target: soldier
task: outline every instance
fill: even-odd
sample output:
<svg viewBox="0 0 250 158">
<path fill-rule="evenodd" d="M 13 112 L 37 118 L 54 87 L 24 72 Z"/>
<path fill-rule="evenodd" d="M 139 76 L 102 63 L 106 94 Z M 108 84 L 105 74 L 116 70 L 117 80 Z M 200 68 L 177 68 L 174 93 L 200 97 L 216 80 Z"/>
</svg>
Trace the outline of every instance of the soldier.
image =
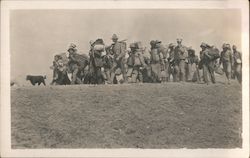
<svg viewBox="0 0 250 158">
<path fill-rule="evenodd" d="M 111 80 L 111 69 L 113 65 L 113 56 L 111 54 L 110 49 L 107 48 L 109 47 L 105 47 L 106 53 L 105 57 L 104 55 L 103 58 L 103 63 L 105 78 L 106 79 L 106 83 L 110 84 L 112 83 Z"/>
<path fill-rule="evenodd" d="M 220 58 L 219 65 L 221 65 L 222 63 L 223 67 L 223 71 L 225 72 L 227 79 L 228 84 L 230 84 L 231 77 L 232 65 L 232 54 L 231 49 L 229 44 L 225 44 L 225 42 L 222 46 L 222 50 L 223 49 L 221 53 Z"/>
<path fill-rule="evenodd" d="M 197 55 L 195 55 L 195 51 L 196 50 L 192 49 L 192 47 L 190 47 L 187 49 L 188 53 L 188 59 L 187 57 L 188 63 L 188 68 L 187 81 L 191 82 L 190 81 L 196 82 L 194 81 L 200 82 L 200 77 L 198 67 L 199 59 Z"/>
<path fill-rule="evenodd" d="M 180 81 L 185 81 L 186 73 L 186 68 L 185 70 L 187 63 L 186 65 L 186 61 L 188 54 L 187 56 L 187 51 L 185 47 L 182 44 L 182 39 L 179 39 L 178 37 L 177 42 L 177 46 L 176 46 L 174 51 L 175 55 L 174 54 L 175 58 L 174 56 L 175 64 L 175 70 L 177 77 L 179 80 Z"/>
<path fill-rule="evenodd" d="M 71 44 L 68 50 L 69 54 L 69 61 L 68 63 L 70 72 L 72 73 L 72 77 L 71 84 L 80 84 L 81 82 L 81 81 L 77 76 L 77 75 L 79 72 L 78 62 L 76 57 L 77 53 L 76 45 L 72 43 Z"/>
<path fill-rule="evenodd" d="M 137 43 L 131 43 L 130 46 L 131 51 L 129 53 L 129 59 L 128 57 L 127 63 L 128 67 L 127 76 L 131 78 L 132 79 L 128 82 L 135 83 L 139 80 L 139 82 L 143 82 L 143 76 L 142 71 L 143 67 L 145 67 L 144 57 L 143 56 L 143 51 L 141 47 L 140 49 L 140 42 L 135 42 Z"/>
<path fill-rule="evenodd" d="M 150 55 L 151 59 L 150 64 L 151 64 L 152 72 L 153 77 L 152 75 L 153 82 L 161 82 L 161 74 L 162 66 L 161 68 L 163 61 L 163 55 L 159 50 L 158 48 L 157 50 L 157 44 L 161 43 L 161 41 L 155 40 L 157 41 L 152 40 L 150 43 L 151 47 Z"/>
<path fill-rule="evenodd" d="M 100 84 L 104 82 L 104 77 L 101 70 L 102 70 L 103 65 L 103 61 L 102 54 L 104 50 L 104 41 L 102 39 L 98 39 L 94 42 L 90 42 L 91 46 L 90 49 L 90 53 L 91 61 L 90 59 L 91 66 L 91 70 L 93 79 L 92 84 Z"/>
<path fill-rule="evenodd" d="M 175 75 L 176 73 L 174 71 L 175 64 L 174 59 L 174 53 L 175 45 L 172 43 L 170 43 L 168 47 L 168 58 L 167 56 L 168 64 L 168 71 L 167 69 L 169 76 L 169 80 L 167 81 L 170 81 L 171 74 L 172 75 L 174 83 L 175 82 L 177 81 L 177 76 Z"/>
<path fill-rule="evenodd" d="M 200 56 L 200 60 L 201 58 L 200 64 L 203 70 L 203 74 L 204 80 L 206 84 L 209 84 L 208 75 L 210 76 L 212 83 L 216 83 L 214 73 L 215 64 L 215 60 L 212 59 L 214 58 L 210 55 L 209 54 L 209 50 L 210 46 L 208 44 L 204 43 L 203 42 L 200 46 L 202 50 L 201 49 Z"/>
<path fill-rule="evenodd" d="M 156 40 L 156 49 L 158 49 L 158 53 L 160 54 L 161 62 L 160 61 L 161 67 L 161 79 L 160 79 L 162 83 L 166 83 L 169 79 L 169 71 L 168 73 L 169 67 L 169 63 L 167 59 L 169 55 L 168 53 L 168 49 L 164 46 L 163 45 L 161 42 Z"/>
<path fill-rule="evenodd" d="M 125 57 L 126 53 L 126 43 L 122 41 L 123 42 L 119 41 L 118 42 L 118 38 L 116 34 L 113 34 L 112 39 L 112 40 L 114 43 L 110 46 L 111 52 L 114 56 L 114 60 L 113 65 L 111 69 L 111 82 L 113 83 L 114 81 L 115 73 L 118 68 L 120 68 L 122 73 L 125 84 L 127 82 L 126 67 L 126 61 Z"/>
<path fill-rule="evenodd" d="M 241 84 L 242 80 L 242 57 L 240 52 L 238 51 L 236 46 L 234 44 L 233 46 L 233 60 L 232 64 L 233 62 L 233 68 L 235 73 L 235 77 L 236 76 L 239 83 Z"/>
</svg>

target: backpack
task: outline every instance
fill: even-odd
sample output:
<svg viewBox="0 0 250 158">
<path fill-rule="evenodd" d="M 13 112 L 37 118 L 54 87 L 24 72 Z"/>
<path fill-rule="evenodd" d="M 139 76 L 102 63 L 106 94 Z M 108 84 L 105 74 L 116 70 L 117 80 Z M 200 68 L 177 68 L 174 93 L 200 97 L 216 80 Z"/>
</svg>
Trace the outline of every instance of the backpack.
<svg viewBox="0 0 250 158">
<path fill-rule="evenodd" d="M 152 49 L 150 53 L 151 55 L 151 61 L 155 62 L 159 62 L 160 60 L 160 56 L 158 52 L 158 49 Z"/>
<path fill-rule="evenodd" d="M 215 60 L 219 58 L 220 58 L 220 53 L 218 48 L 214 47 L 215 48 L 209 48 L 209 53 L 208 54 L 213 57 L 212 58 L 211 60 Z"/>
</svg>

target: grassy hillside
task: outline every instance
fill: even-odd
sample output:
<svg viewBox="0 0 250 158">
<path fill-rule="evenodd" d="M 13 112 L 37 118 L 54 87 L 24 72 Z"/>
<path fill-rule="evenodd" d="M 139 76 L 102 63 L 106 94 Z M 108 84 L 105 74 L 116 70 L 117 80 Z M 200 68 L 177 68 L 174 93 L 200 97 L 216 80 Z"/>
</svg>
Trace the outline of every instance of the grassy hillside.
<svg viewBox="0 0 250 158">
<path fill-rule="evenodd" d="M 14 87 L 11 91 L 11 113 L 12 147 L 15 148 L 184 148 L 230 148 L 241 147 L 241 131 L 242 123 L 241 119 L 242 115 L 241 106 L 241 86 L 234 80 L 231 85 L 225 85 L 222 83 L 211 85 L 188 83 L 148 84 L 112 85 L 107 85 L 93 86 L 89 85 L 69 86 L 23 87 Z"/>
</svg>

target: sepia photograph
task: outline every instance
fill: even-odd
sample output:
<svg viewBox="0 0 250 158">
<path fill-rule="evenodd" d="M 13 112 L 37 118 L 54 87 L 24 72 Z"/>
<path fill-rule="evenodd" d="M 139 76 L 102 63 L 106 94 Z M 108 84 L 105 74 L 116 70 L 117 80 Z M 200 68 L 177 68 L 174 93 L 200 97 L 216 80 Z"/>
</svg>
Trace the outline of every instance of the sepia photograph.
<svg viewBox="0 0 250 158">
<path fill-rule="evenodd" d="M 115 152 L 124 150 L 124 153 L 115 156 L 126 156 L 126 151 L 131 149 L 136 152 L 164 151 L 173 153 L 164 153 L 158 156 L 186 157 L 187 155 L 173 154 L 185 150 L 192 152 L 203 151 L 209 153 L 214 150 L 220 153 L 205 157 L 249 157 L 249 35 L 245 33 L 249 26 L 246 13 L 241 4 L 250 4 L 246 2 L 231 6 L 229 1 L 219 2 L 219 7 L 209 8 L 169 8 L 165 6 L 157 8 L 145 3 L 146 7 L 136 7 L 139 3 L 128 2 L 122 3 L 111 1 L 110 3 L 92 2 L 84 3 L 76 2 L 72 5 L 57 8 L 43 6 L 59 6 L 64 3 L 53 4 L 47 3 L 34 3 L 24 6 L 21 2 L 11 3 L 13 8 L 2 5 L 1 16 L 8 23 L 1 26 L 1 58 L 1 126 L 4 131 L 1 137 L 1 151 L 8 157 L 12 151 L 17 158 L 23 151 L 35 151 L 39 150 L 42 154 L 35 153 L 35 157 L 43 157 L 43 151 L 59 149 L 63 152 L 74 150 L 97 150 Z M 87 156 L 80 154 L 56 154 L 61 157 Z M 230 150 L 235 151 L 240 155 L 230 155 Z M 130 153 L 127 157 L 143 156 Z M 228 7 L 222 7 L 222 3 L 229 3 Z M 113 155 L 100 153 L 100 157 Z M 152 152 L 151 157 L 159 155 Z M 3 144 L 5 138 L 9 143 Z M 47 153 L 47 157 L 54 156 Z M 88 3 L 90 7 L 83 6 Z"/>
</svg>

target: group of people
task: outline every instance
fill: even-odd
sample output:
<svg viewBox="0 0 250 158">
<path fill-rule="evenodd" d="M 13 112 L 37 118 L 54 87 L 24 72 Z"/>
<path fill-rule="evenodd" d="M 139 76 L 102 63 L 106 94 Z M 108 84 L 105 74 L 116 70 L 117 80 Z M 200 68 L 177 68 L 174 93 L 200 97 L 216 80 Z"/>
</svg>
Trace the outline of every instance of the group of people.
<svg viewBox="0 0 250 158">
<path fill-rule="evenodd" d="M 229 85 L 232 78 L 236 78 L 241 84 L 241 73 L 242 61 L 241 54 L 235 45 L 231 47 L 228 43 L 223 44 L 221 53 L 217 47 L 202 42 L 200 46 L 201 47 L 200 56 L 198 57 L 193 48 L 182 45 L 182 39 L 178 38 L 177 40 L 177 44 L 171 43 L 167 45 L 163 45 L 161 41 L 157 40 L 150 41 L 150 45 L 151 47 L 149 51 L 144 47 L 143 47 L 141 42 L 136 42 L 129 44 L 129 48 L 128 50 L 126 40 L 119 41 L 117 35 L 113 34 L 112 38 L 113 44 L 106 46 L 102 38 L 94 41 L 90 41 L 90 49 L 88 55 L 80 54 L 78 53 L 76 44 L 71 44 L 68 50 L 68 55 L 65 53 L 55 55 L 52 68 L 53 70 L 53 80 L 51 84 L 57 84 L 61 85 L 72 84 L 111 84 L 147 82 L 152 83 L 181 82 L 188 82 L 209 83 L 211 82 L 216 84 L 215 73 L 225 74 Z M 221 64 L 224 69 L 219 69 Z"/>
</svg>

